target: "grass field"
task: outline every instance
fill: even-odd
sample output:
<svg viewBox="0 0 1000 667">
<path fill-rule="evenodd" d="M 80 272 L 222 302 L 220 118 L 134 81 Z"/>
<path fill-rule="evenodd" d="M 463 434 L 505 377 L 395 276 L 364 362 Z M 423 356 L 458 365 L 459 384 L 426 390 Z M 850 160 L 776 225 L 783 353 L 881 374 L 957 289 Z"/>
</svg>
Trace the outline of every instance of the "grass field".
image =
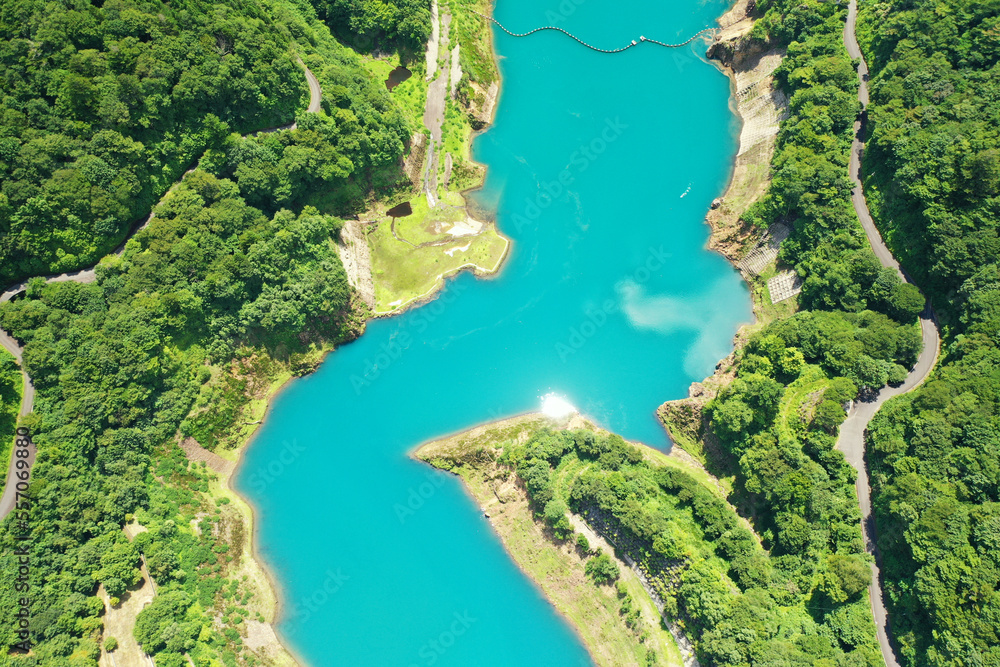
<svg viewBox="0 0 1000 667">
<path fill-rule="evenodd" d="M 416 248 L 409 244 L 398 240 L 392 235 L 389 218 L 369 229 L 368 237 L 372 259 L 372 273 L 375 285 L 376 313 L 385 314 L 402 308 L 424 296 L 428 296 L 443 284 L 445 278 L 466 267 L 489 273 L 496 271 L 506 253 L 509 241 L 496 232 L 494 227 L 488 226 L 479 235 L 462 237 L 443 245 Z"/>
<path fill-rule="evenodd" d="M 419 196 L 410 201 L 413 212 L 411 215 L 396 219 L 395 224 L 396 232 L 398 236 L 416 245 L 428 242 L 441 241 L 452 237 L 447 230 L 451 228 L 453 224 L 465 220 L 467 214 L 462 201 L 458 206 L 441 203 L 433 209 L 429 208 L 426 197 Z"/>
</svg>

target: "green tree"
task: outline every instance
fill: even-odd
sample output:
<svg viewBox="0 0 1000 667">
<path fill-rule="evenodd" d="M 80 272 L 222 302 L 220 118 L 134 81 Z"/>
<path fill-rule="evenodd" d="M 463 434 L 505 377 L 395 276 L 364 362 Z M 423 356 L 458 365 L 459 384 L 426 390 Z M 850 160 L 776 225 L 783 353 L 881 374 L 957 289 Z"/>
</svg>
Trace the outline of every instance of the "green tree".
<svg viewBox="0 0 1000 667">
<path fill-rule="evenodd" d="M 835 602 L 844 602 L 859 595 L 868 588 L 871 581 L 871 571 L 869 565 L 858 557 L 834 554 L 827 557 L 827 570 L 823 577 L 821 588 L 826 595 Z"/>
<path fill-rule="evenodd" d="M 585 572 L 596 584 L 609 584 L 617 580 L 621 574 L 617 563 L 606 554 L 600 551 L 595 555 L 586 561 Z"/>
<path fill-rule="evenodd" d="M 115 543 L 100 557 L 100 569 L 94 574 L 94 578 L 103 583 L 108 594 L 114 597 L 120 597 L 129 588 L 139 582 L 141 578 L 141 573 L 137 566 L 139 561 L 139 554 L 133 545 L 123 538 Z"/>
<path fill-rule="evenodd" d="M 822 400 L 816 407 L 813 419 L 813 425 L 833 434 L 840 425 L 841 425 L 846 418 L 846 414 L 843 408 L 840 404 L 830 400 Z"/>
<path fill-rule="evenodd" d="M 183 616 L 191 604 L 190 597 L 183 591 L 175 590 L 162 593 L 154 598 L 153 602 L 138 614 L 133 632 L 135 638 L 144 651 L 155 654 L 170 645 L 185 644 L 191 637 L 190 632 L 191 628 L 182 625 Z"/>
</svg>

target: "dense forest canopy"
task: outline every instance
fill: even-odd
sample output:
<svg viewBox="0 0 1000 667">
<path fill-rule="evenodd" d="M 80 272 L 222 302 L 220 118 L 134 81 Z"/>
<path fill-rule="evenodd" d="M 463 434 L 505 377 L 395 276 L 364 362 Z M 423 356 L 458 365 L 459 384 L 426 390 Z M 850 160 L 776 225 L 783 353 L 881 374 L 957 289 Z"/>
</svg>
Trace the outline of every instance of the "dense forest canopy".
<svg viewBox="0 0 1000 667">
<path fill-rule="evenodd" d="M 288 207 L 298 209 L 310 202 L 341 213 L 362 207 L 369 187 L 391 185 L 399 180 L 399 160 L 410 137 L 403 116 L 379 86 L 361 73 L 350 79 L 351 69 L 328 67 L 318 74 L 326 99 L 330 100 L 329 114 L 301 114 L 295 130 L 244 137 L 234 133 L 205 154 L 201 166 L 206 170 L 235 181 L 247 202 L 269 213 Z"/>
<path fill-rule="evenodd" d="M 106 253 L 204 151 L 222 140 L 230 129 L 240 132 L 290 122 L 304 91 L 304 78 L 289 48 L 291 36 L 268 27 L 272 19 L 263 4 L 247 3 L 242 7 L 192 2 L 183 7 L 157 2 L 112 2 L 99 6 L 83 1 L 61 4 L 38 2 L 4 2 L 0 27 L 0 55 L 3 69 L 0 131 L 2 190 L 0 205 L 0 282 L 88 265 Z"/>
<path fill-rule="evenodd" d="M 188 460 L 174 442 L 187 434 L 214 448 L 241 413 L 238 407 L 277 374 L 309 368 L 311 350 L 357 335 L 352 293 L 335 244 L 342 222 L 327 212 L 356 208 L 373 187 L 396 183 L 409 132 L 403 114 L 354 53 L 337 42 L 309 5 L 282 2 L 168 3 L 115 0 L 102 3 L 4 2 L 0 7 L 0 87 L 0 283 L 90 265 L 112 250 L 161 197 L 150 224 L 97 266 L 94 283 L 30 281 L 23 296 L 0 306 L 0 326 L 25 344 L 24 366 L 38 389 L 33 415 L 25 421 L 39 449 L 31 483 L 32 654 L 5 656 L 17 638 L 10 623 L 0 629 L 4 665 L 96 665 L 104 610 L 98 587 L 115 602 L 138 580 L 141 554 L 158 589 L 155 601 L 139 615 L 134 637 L 159 665 L 217 665 L 253 664 L 254 658 L 242 641 L 249 620 L 263 621 L 238 574 L 244 541 L 241 517 L 208 489 L 215 473 Z M 8 520 L 0 528 L 4 577 L 13 582 L 15 536 L 24 526 Z M 300 58 L 315 73 L 323 89 L 322 111 L 302 114 L 307 94 Z M 0 367 L 5 406 L 17 378 L 8 358 Z M 12 586 L 0 591 L 2 614 L 13 619 L 18 604 Z M 150 530 L 129 542 L 121 528 L 133 515 Z M 296 120 L 296 128 L 250 134 Z"/>
<path fill-rule="evenodd" d="M 311 0 L 318 13 L 332 28 L 337 37 L 362 50 L 384 50 L 398 49 L 405 58 L 422 50 L 431 32 L 430 0 Z"/>
<path fill-rule="evenodd" d="M 888 404 L 870 425 L 869 449 L 873 470 L 874 499 L 892 627 L 904 664 L 912 666 L 1000 665 L 1000 355 L 1000 238 L 1000 3 L 994 1 L 896 2 L 862 1 L 862 36 L 870 60 L 872 105 L 869 114 L 866 188 L 880 227 L 904 265 L 928 291 L 948 335 L 940 367 L 921 388 Z"/>
<path fill-rule="evenodd" d="M 894 247 L 907 265 L 942 303 L 943 310 L 964 281 L 1000 255 L 1000 106 L 996 103 L 1000 93 L 1000 4 L 994 0 L 974 1 L 951 0 L 945 3 L 867 3 L 865 13 L 880 24 L 869 26 L 872 61 L 869 168 L 874 174 L 873 186 L 881 193 L 884 223 Z"/>
<path fill-rule="evenodd" d="M 566 513 L 571 508 L 611 541 L 617 553 L 641 564 L 648 583 L 664 602 L 668 616 L 678 620 L 695 646 L 701 664 L 728 667 L 748 665 L 875 666 L 881 664 L 865 596 L 870 570 L 860 554 L 856 504 L 849 498 L 831 497 L 825 501 L 837 514 L 819 518 L 833 523 L 811 533 L 807 524 L 789 519 L 780 543 L 766 552 L 732 507 L 683 469 L 650 464 L 642 452 L 617 436 L 580 430 L 537 433 L 524 444 L 506 443 L 498 460 L 516 471 L 527 491 L 537 518 L 548 525 L 557 543 L 574 538 Z M 609 583 L 618 577 L 617 569 L 604 554 L 590 557 L 585 571 L 598 583 Z M 813 475 L 832 489 L 851 479 L 852 469 L 842 460 L 833 463 L 829 477 L 823 469 Z M 822 529 L 827 538 L 821 543 L 814 538 Z M 825 540 L 840 543 L 835 552 Z M 772 381 L 776 399 L 781 389 Z M 631 611 L 623 604 L 622 615 Z"/>
<path fill-rule="evenodd" d="M 301 202 L 303 188 L 318 184 L 336 190 L 349 181 L 360 183 L 354 196 L 366 191 L 375 171 L 395 165 L 409 136 L 401 115 L 381 89 L 357 64 L 355 55 L 335 41 L 316 20 L 311 8 L 256 0 L 234 3 L 111 0 L 103 4 L 78 0 L 63 4 L 4 0 L 0 14 L 0 232 L 0 285 L 34 275 L 73 270 L 92 264 L 117 245 L 173 183 L 208 150 L 227 152 L 228 158 L 217 167 L 232 170 L 244 163 L 243 190 L 274 188 L 280 195 L 277 207 Z M 255 156 L 251 150 L 235 151 L 229 136 L 291 123 L 308 98 L 299 56 L 309 62 L 324 85 L 324 104 L 328 114 L 291 140 L 292 151 L 273 146 L 287 139 L 272 137 Z"/>
</svg>

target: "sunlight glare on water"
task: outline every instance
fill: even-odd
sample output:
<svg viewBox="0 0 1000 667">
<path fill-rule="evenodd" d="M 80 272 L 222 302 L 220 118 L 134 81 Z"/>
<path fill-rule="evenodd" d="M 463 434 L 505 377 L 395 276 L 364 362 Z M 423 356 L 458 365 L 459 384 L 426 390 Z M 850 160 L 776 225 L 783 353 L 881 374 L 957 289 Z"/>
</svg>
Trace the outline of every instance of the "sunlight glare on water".
<svg viewBox="0 0 1000 667">
<path fill-rule="evenodd" d="M 541 412 L 552 419 L 562 419 L 571 415 L 578 413 L 578 410 L 564 397 L 550 392 L 541 398 Z"/>
<path fill-rule="evenodd" d="M 308 666 L 577 667 L 591 663 L 579 636 L 510 558 L 487 520 L 453 475 L 432 469 L 409 455 L 420 443 L 490 421 L 540 409 L 563 415 L 574 409 L 629 440 L 661 448 L 670 446 L 655 411 L 663 401 L 680 398 L 730 351 L 736 329 L 752 317 L 747 287 L 724 257 L 706 250 L 705 212 L 724 189 L 736 150 L 738 124 L 729 109 L 730 81 L 704 58 L 703 41 L 674 51 L 646 43 L 616 56 L 595 53 L 553 30 L 520 39 L 494 31 L 503 79 L 495 123 L 473 143 L 474 157 L 488 167 L 486 185 L 475 199 L 496 215 L 497 228 L 513 242 L 500 276 L 484 281 L 466 273 L 450 280 L 438 300 L 395 317 L 370 321 L 362 337 L 332 353 L 315 373 L 292 382 L 275 400 L 261 429 L 245 453 L 234 485 L 255 505 L 258 551 L 277 582 L 283 605 L 278 627 L 284 641 Z M 498 0 L 496 18 L 516 32 L 554 23 L 549 14 L 571 6 L 558 24 L 591 43 L 611 48 L 642 35 L 675 43 L 708 26 L 729 7 L 723 0 L 586 0 Z"/>
</svg>

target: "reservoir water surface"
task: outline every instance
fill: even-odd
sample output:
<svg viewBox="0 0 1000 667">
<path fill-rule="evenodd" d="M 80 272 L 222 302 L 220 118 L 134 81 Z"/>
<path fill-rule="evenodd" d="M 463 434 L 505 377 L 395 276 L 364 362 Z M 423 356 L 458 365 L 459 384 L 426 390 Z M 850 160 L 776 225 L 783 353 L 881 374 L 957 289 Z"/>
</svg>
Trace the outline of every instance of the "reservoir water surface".
<svg viewBox="0 0 1000 667">
<path fill-rule="evenodd" d="M 514 242 L 500 277 L 484 281 L 465 274 L 452 281 L 437 300 L 398 317 L 372 322 L 362 338 L 333 352 L 314 375 L 295 381 L 281 393 L 246 455 L 235 486 L 256 505 L 260 554 L 274 575 L 285 604 L 279 629 L 291 649 L 311 665 L 589 665 L 588 655 L 572 630 L 516 567 L 456 479 L 408 459 L 408 451 L 428 439 L 539 407 L 541 396 L 555 391 L 607 429 L 660 448 L 670 445 L 653 412 L 662 401 L 683 397 L 690 382 L 702 379 L 729 350 L 737 326 L 752 317 L 744 282 L 723 258 L 706 250 L 705 210 L 724 188 L 736 146 L 737 122 L 729 110 L 729 81 L 702 57 L 703 41 L 673 51 L 645 43 L 620 55 L 598 54 L 553 31 L 518 39 L 495 31 L 503 81 L 495 125 L 475 141 L 475 156 L 490 169 L 479 202 L 496 211 L 497 227 Z M 674 43 L 713 23 L 728 7 L 721 1 L 499 0 L 495 17 L 516 32 L 554 23 L 603 48 L 616 48 L 642 35 Z"/>
</svg>

